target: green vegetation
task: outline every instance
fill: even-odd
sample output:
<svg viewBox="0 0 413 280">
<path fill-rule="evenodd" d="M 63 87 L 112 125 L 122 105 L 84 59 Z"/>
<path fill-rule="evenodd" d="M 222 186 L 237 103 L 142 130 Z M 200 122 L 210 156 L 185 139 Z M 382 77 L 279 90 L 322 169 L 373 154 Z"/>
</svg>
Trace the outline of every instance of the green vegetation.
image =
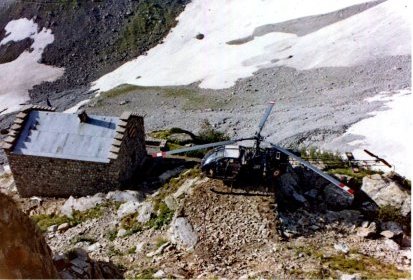
<svg viewBox="0 0 413 280">
<path fill-rule="evenodd" d="M 410 273 L 397 269 L 397 267 L 393 265 L 385 263 L 375 258 L 358 253 L 354 248 L 350 251 L 350 255 L 338 254 L 326 257 L 320 249 L 316 246 L 309 244 L 308 246 L 288 247 L 289 249 L 293 249 L 297 256 L 301 253 L 305 255 L 305 258 L 313 258 L 318 260 L 323 265 L 319 269 L 308 272 L 304 272 L 300 270 L 294 271 L 291 273 L 297 276 L 301 275 L 307 278 L 315 279 L 334 278 L 338 277 L 343 273 L 352 274 L 359 273 L 363 279 L 385 279 L 410 278 Z"/>
<path fill-rule="evenodd" d="M 45 232 L 49 226 L 56 225 L 60 225 L 67 222 L 70 226 L 74 226 L 88 220 L 101 217 L 103 215 L 104 209 L 109 204 L 102 204 L 95 207 L 82 212 L 78 211 L 73 211 L 72 218 L 68 217 L 64 215 L 52 215 L 40 214 L 31 216 L 32 220 L 36 223 L 43 232 Z"/>
<path fill-rule="evenodd" d="M 152 268 L 148 268 L 141 271 L 141 272 L 136 275 L 135 275 L 134 279 L 151 279 L 155 278 L 152 276 L 156 273 L 156 269 Z"/>
<path fill-rule="evenodd" d="M 154 138 L 168 140 L 169 137 L 173 134 L 181 133 L 188 134 L 191 138 L 195 139 L 196 137 L 194 134 L 189 131 L 179 128 L 174 127 L 170 129 L 169 129 L 153 131 L 154 132 L 149 133 L 150 136 Z M 179 144 L 178 142 L 177 144 Z"/>
<path fill-rule="evenodd" d="M 128 254 L 134 254 L 136 251 L 136 246 L 132 246 L 132 247 L 128 249 Z"/>
<path fill-rule="evenodd" d="M 345 168 L 330 169 L 326 172 L 332 175 L 338 174 L 336 175 L 343 175 L 348 176 L 354 179 L 354 182 L 352 187 L 356 187 L 360 188 L 361 187 L 363 178 L 366 176 L 374 174 L 380 174 L 384 173 L 382 171 L 365 169 L 359 169 L 359 172 L 356 173 L 349 167 Z"/>
<path fill-rule="evenodd" d="M 155 210 L 156 212 L 157 210 L 158 214 L 157 216 L 152 218 L 147 222 L 145 226 L 151 228 L 159 229 L 166 225 L 170 223 L 173 217 L 174 213 L 174 211 L 168 208 L 166 204 L 163 202 L 159 202 L 161 203 L 156 204 Z"/>
<path fill-rule="evenodd" d="M 116 239 L 117 235 L 117 231 L 116 229 L 112 229 L 106 232 L 106 239 L 107 237 L 110 241 L 114 241 Z"/>
<path fill-rule="evenodd" d="M 194 144 L 206 144 L 215 142 L 226 141 L 230 138 L 223 132 L 217 130 L 213 128 L 213 127 L 207 119 L 204 119 L 201 125 L 201 128 L 198 135 L 196 135 L 186 130 L 178 128 L 174 128 L 163 130 L 152 131 L 149 135 L 154 138 L 168 140 L 167 145 L 166 143 L 167 150 L 174 150 L 182 148 L 182 143 L 176 142 L 170 139 L 170 136 L 177 133 L 184 133 L 189 135 L 193 140 Z M 202 158 L 208 150 L 204 149 L 202 150 L 193 151 L 182 154 L 191 157 L 198 157 Z"/>
<path fill-rule="evenodd" d="M 164 226 L 169 224 L 173 218 L 174 212 L 173 210 L 168 208 L 164 200 L 167 196 L 172 194 L 177 191 L 180 186 L 189 178 L 194 178 L 202 175 L 201 174 L 199 168 L 194 168 L 187 171 L 182 174 L 177 178 L 173 178 L 160 189 L 158 195 L 152 198 L 153 208 L 154 206 L 154 212 L 158 215 L 153 215 L 149 221 L 144 224 L 137 221 L 138 213 L 136 212 L 123 217 L 120 223 L 120 227 L 127 230 L 126 236 L 136 233 L 149 228 L 160 229 Z M 113 234 L 113 239 L 116 238 L 116 233 Z"/>
<path fill-rule="evenodd" d="M 229 138 L 226 134 L 215 129 L 213 127 L 207 119 L 205 119 L 201 125 L 201 129 L 196 139 L 197 143 L 201 144 L 225 141 L 229 140 Z"/>
<path fill-rule="evenodd" d="M 408 232 L 412 231 L 411 230 L 411 224 L 410 217 L 406 217 L 401 214 L 401 210 L 393 206 L 389 205 L 381 206 L 378 212 L 377 219 L 382 222 L 393 221 L 398 223 L 406 227 Z"/>
<path fill-rule="evenodd" d="M 59 225 L 64 223 L 68 223 L 72 225 L 71 220 L 67 216 L 53 215 L 39 214 L 31 217 L 34 222 L 38 225 L 41 230 L 41 231 L 45 232 L 49 226 L 55 225 Z"/>
<path fill-rule="evenodd" d="M 358 172 L 354 172 L 348 161 L 343 159 L 338 152 L 322 151 L 313 147 L 309 148 L 310 149 L 302 148 L 300 151 L 301 157 L 306 160 L 312 162 L 320 163 L 325 167 L 321 168 L 326 172 L 331 175 L 341 175 L 348 176 L 352 178 L 351 182 L 343 182 L 349 184 L 353 188 L 360 188 L 362 184 L 363 177 L 374 174 L 381 174 L 384 172 L 377 170 L 373 170 L 361 168 L 360 167 Z"/>
<path fill-rule="evenodd" d="M 103 97 L 110 98 L 114 98 L 125 94 L 140 88 L 140 87 L 134 85 L 128 84 L 123 84 L 101 94 L 105 96 Z"/>
<path fill-rule="evenodd" d="M 351 256 L 339 255 L 335 255 L 330 257 L 323 260 L 323 263 L 327 264 L 331 272 L 337 270 L 346 273 L 352 274 L 356 273 L 360 273 L 363 278 L 372 279 L 389 279 L 410 278 L 410 273 L 406 271 L 402 271 L 398 269 L 395 265 L 385 263 L 381 261 L 369 256 L 359 255 L 355 257 Z"/>
<path fill-rule="evenodd" d="M 175 25 L 176 21 L 175 19 L 177 14 L 176 7 L 173 5 L 163 7 L 157 3 L 158 1 L 142 1 L 138 6 L 130 20 L 121 33 L 118 43 L 120 52 L 139 49 L 139 46 L 145 46 L 148 41 L 158 41 L 155 39 L 160 39 L 169 29 L 171 27 Z"/>
<path fill-rule="evenodd" d="M 347 168 L 349 167 L 347 162 L 343 160 L 338 152 L 321 151 L 318 149 L 314 147 L 310 147 L 309 149 L 303 148 L 300 151 L 301 157 L 306 160 L 311 161 L 318 161 L 325 165 L 324 171 L 325 170 L 341 168 Z"/>
<path fill-rule="evenodd" d="M 155 244 L 157 248 L 161 248 L 160 247 L 168 242 L 168 240 L 162 237 L 158 237 L 155 241 Z"/>
</svg>

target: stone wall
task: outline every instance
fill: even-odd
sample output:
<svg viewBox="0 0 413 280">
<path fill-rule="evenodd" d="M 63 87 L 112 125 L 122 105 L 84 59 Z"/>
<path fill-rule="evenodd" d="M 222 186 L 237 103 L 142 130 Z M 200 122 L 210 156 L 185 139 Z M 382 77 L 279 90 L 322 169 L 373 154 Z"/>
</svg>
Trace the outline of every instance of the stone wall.
<svg viewBox="0 0 413 280">
<path fill-rule="evenodd" d="M 42 234 L 38 228 L 34 224 L 29 217 L 19 210 L 13 200 L 0 192 L 0 279 L 19 278 L 47 279 L 60 278 L 53 263 L 51 251 L 46 243 Z"/>
<path fill-rule="evenodd" d="M 123 134 L 123 138 L 119 146 L 116 159 L 112 162 L 114 163 L 111 167 L 112 170 L 119 170 L 119 182 L 123 185 L 128 184 L 133 177 L 139 173 L 139 169 L 144 162 L 147 156 L 145 144 L 145 138 L 144 121 L 142 117 L 132 114 L 127 113 L 121 115 L 121 121 L 128 121 Z"/>
<path fill-rule="evenodd" d="M 23 197 L 38 196 L 63 197 L 92 195 L 98 192 L 106 192 L 118 188 L 120 185 L 118 180 L 120 171 L 115 168 L 109 168 L 114 164 L 108 163 L 91 162 L 53 158 L 23 155 L 6 152 L 19 194 Z"/>
</svg>

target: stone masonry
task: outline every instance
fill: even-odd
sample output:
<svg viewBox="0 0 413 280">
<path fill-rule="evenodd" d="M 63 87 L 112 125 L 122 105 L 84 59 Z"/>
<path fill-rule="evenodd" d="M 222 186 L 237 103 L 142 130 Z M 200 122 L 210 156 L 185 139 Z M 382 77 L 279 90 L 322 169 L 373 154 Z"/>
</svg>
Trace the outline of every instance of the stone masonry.
<svg viewBox="0 0 413 280">
<path fill-rule="evenodd" d="M 106 192 L 120 188 L 129 183 L 132 178 L 141 166 L 147 157 L 146 153 L 143 117 L 134 113 L 126 112 L 121 115 L 115 129 L 116 132 L 108 156 L 109 162 L 97 162 L 28 155 L 13 153 L 13 148 L 19 136 L 26 119 L 31 110 L 44 111 L 55 111 L 52 107 L 28 106 L 20 112 L 10 130 L 9 135 L 2 144 L 8 158 L 18 191 L 22 197 L 38 196 L 57 197 L 80 196 L 90 195 L 100 192 Z"/>
</svg>

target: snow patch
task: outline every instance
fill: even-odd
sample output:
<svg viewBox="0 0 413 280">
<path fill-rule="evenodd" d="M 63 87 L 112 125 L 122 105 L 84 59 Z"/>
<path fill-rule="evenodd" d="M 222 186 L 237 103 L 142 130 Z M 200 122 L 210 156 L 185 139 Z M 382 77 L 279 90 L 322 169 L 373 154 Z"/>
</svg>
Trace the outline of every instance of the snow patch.
<svg viewBox="0 0 413 280">
<path fill-rule="evenodd" d="M 76 113 L 79 109 L 80 108 L 85 105 L 89 103 L 90 101 L 90 99 L 86 99 L 86 100 L 81 101 L 74 106 L 64 111 L 64 113 Z"/>
<path fill-rule="evenodd" d="M 366 149 L 384 159 L 394 166 L 396 172 L 410 179 L 413 177 L 411 168 L 413 165 L 412 155 L 413 157 L 413 150 L 411 146 L 413 122 L 411 117 L 411 109 L 413 105 L 413 98 L 410 90 L 400 90 L 398 94 L 389 97 L 382 95 L 373 100 L 378 101 L 383 100 L 388 102 L 385 105 L 386 111 L 372 112 L 372 117 L 363 120 L 351 126 L 343 137 L 347 135 L 356 135 L 363 138 L 348 144 L 354 147 L 353 153 L 356 159 L 367 160 L 375 159 L 368 156 L 362 149 Z"/>
<path fill-rule="evenodd" d="M 0 114 L 4 114 L 19 110 L 22 104 L 29 100 L 28 92 L 33 86 L 45 81 L 51 82 L 57 79 L 63 75 L 64 69 L 50 66 L 39 63 L 44 49 L 48 45 L 54 41 L 54 37 L 50 29 L 43 28 L 42 30 L 38 30 L 38 25 L 32 20 L 24 18 L 11 21 L 5 26 L 6 36 L 0 43 L 1 46 L 12 41 L 19 41 L 29 37 L 33 39 L 30 52 L 25 50 L 16 60 L 4 64 L 0 64 L 0 85 Z"/>
<path fill-rule="evenodd" d="M 248 1 L 228 0 L 224 4 L 219 0 L 193 0 L 178 18 L 178 25 L 171 31 L 162 44 L 156 46 L 147 53 L 123 65 L 114 71 L 102 77 L 94 83 L 93 88 L 106 91 L 122 84 L 131 84 L 145 86 L 185 85 L 200 81 L 200 87 L 215 89 L 232 87 L 238 79 L 248 77 L 260 68 L 282 65 L 303 69 L 332 66 L 350 66 L 362 63 L 368 60 L 385 56 L 410 54 L 410 18 L 408 14 L 408 0 L 389 0 L 364 11 L 301 37 L 295 34 L 275 32 L 269 33 L 238 45 L 229 45 L 227 42 L 252 36 L 254 28 L 268 24 L 273 24 L 312 15 L 317 15 L 335 11 L 354 5 L 367 2 L 362 0 L 333 1 L 321 0 L 314 1 L 294 0 L 273 1 L 265 0 Z M 206 35 L 202 40 L 195 39 L 198 33 Z"/>
</svg>

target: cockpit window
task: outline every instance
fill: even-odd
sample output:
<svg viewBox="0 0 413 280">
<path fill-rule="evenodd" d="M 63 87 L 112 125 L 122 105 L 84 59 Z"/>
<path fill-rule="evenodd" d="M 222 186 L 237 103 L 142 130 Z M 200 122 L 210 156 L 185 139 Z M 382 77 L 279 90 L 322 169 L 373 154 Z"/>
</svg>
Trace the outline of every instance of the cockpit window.
<svg viewBox="0 0 413 280">
<path fill-rule="evenodd" d="M 206 159 L 204 163 L 205 164 L 207 164 L 211 162 L 216 160 L 216 159 L 224 157 L 224 150 L 220 150 L 216 151 L 210 154 Z"/>
<path fill-rule="evenodd" d="M 239 158 L 240 154 L 239 148 L 226 148 L 224 151 L 224 156 L 230 158 Z"/>
</svg>

